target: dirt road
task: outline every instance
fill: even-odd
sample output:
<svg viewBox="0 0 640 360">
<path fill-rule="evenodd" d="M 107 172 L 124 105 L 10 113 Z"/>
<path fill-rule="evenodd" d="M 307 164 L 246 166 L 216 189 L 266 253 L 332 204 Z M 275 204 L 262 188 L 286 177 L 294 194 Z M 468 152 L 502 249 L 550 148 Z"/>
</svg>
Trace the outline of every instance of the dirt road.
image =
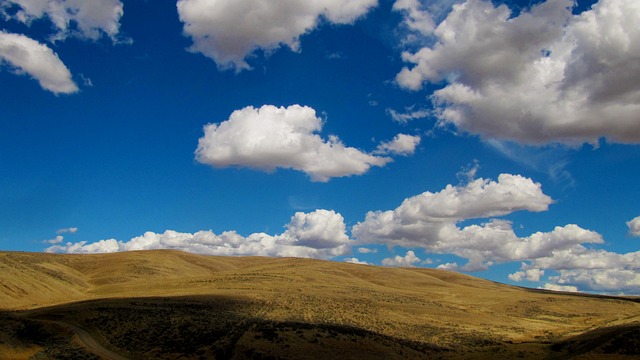
<svg viewBox="0 0 640 360">
<path fill-rule="evenodd" d="M 98 356 L 104 360 L 130 360 L 130 359 L 112 351 L 106 348 L 96 341 L 90 333 L 83 329 L 75 325 L 61 321 L 50 321 L 64 327 L 71 329 L 78 337 L 79 342 L 83 345 L 92 353 Z"/>
</svg>

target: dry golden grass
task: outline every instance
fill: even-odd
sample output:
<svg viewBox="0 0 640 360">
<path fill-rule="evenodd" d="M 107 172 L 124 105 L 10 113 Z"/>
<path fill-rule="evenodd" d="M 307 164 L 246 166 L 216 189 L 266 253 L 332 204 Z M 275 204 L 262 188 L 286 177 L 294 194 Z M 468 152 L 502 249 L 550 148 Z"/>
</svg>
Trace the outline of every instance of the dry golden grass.
<svg viewBox="0 0 640 360">
<path fill-rule="evenodd" d="M 115 352 L 133 358 L 309 358 L 493 358 L 498 357 L 565 358 L 571 354 L 583 358 L 637 358 L 640 354 L 640 310 L 638 300 L 550 292 L 518 288 L 441 270 L 409 268 L 387 268 L 295 258 L 278 259 L 255 257 L 213 257 L 163 250 L 94 255 L 60 255 L 37 253 L 0 253 L 0 307 L 8 325 L 0 336 L 0 354 L 10 354 L 4 358 L 46 358 L 46 352 L 73 352 L 74 356 L 91 358 L 91 348 L 84 355 L 65 324 L 72 324 L 87 330 L 98 341 Z"/>
</svg>

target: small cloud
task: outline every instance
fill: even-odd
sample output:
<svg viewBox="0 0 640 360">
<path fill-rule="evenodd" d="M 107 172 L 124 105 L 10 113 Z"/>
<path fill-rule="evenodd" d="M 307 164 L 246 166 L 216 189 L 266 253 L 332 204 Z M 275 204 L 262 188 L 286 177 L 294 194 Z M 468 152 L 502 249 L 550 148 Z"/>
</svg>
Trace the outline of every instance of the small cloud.
<svg viewBox="0 0 640 360">
<path fill-rule="evenodd" d="M 576 286 L 561 285 L 546 283 L 541 289 L 556 291 L 574 292 L 578 292 L 578 290 Z"/>
<path fill-rule="evenodd" d="M 386 258 L 382 260 L 382 264 L 386 266 L 392 266 L 409 267 L 413 266 L 413 264 L 421 262 L 421 259 L 417 257 L 413 251 L 408 251 L 404 257 L 398 255 L 392 258 Z"/>
<path fill-rule="evenodd" d="M 640 237 L 640 216 L 639 216 L 635 218 L 626 223 L 629 228 L 629 234 L 632 236 L 636 237 Z"/>
<path fill-rule="evenodd" d="M 398 134 L 391 140 L 387 142 L 382 142 L 374 153 L 384 155 L 393 154 L 398 155 L 402 155 L 406 156 L 414 153 L 417 146 L 421 140 L 420 136 L 415 136 L 403 134 Z"/>
<path fill-rule="evenodd" d="M 473 163 L 469 164 L 463 168 L 456 175 L 461 184 L 466 184 L 474 180 L 480 167 L 479 163 L 477 159 L 474 159 Z"/>
<path fill-rule="evenodd" d="M 451 262 L 453 263 L 448 263 L 442 264 L 437 267 L 437 269 L 453 271 L 457 271 L 459 268 L 458 264 L 455 262 Z"/>
<path fill-rule="evenodd" d="M 93 87 L 93 84 L 90 78 L 86 77 L 85 75 L 80 73 L 79 76 L 82 81 L 83 85 L 86 87 Z"/>
<path fill-rule="evenodd" d="M 325 58 L 328 59 L 333 60 L 340 59 L 344 58 L 344 54 L 340 52 L 337 52 L 333 53 L 329 53 L 325 55 Z"/>
<path fill-rule="evenodd" d="M 363 247 L 359 247 L 357 251 L 362 254 L 376 253 L 379 251 L 376 249 L 372 249 Z"/>
<path fill-rule="evenodd" d="M 371 265 L 371 264 L 365 261 L 362 261 L 354 257 L 350 258 L 345 258 L 344 261 L 348 263 L 358 264 L 363 265 Z"/>
<path fill-rule="evenodd" d="M 523 271 L 519 271 L 508 275 L 508 278 L 513 281 L 518 282 L 525 280 L 533 282 L 537 282 L 540 281 L 540 277 L 544 274 L 544 270 L 538 269 L 528 269 Z"/>
<path fill-rule="evenodd" d="M 65 228 L 57 230 L 56 233 L 57 234 L 69 233 L 74 234 L 78 231 L 78 228 L 76 227 L 68 227 L 70 228 Z"/>
<path fill-rule="evenodd" d="M 62 242 L 64 239 L 64 237 L 60 235 L 59 235 L 54 238 L 55 239 L 44 240 L 43 243 L 53 244 L 57 244 L 62 243 Z"/>
<path fill-rule="evenodd" d="M 413 105 L 412 107 L 405 108 L 405 112 L 399 112 L 393 109 L 389 108 L 386 109 L 386 113 L 391 116 L 392 120 L 399 123 L 404 124 L 408 123 L 410 121 L 418 119 L 426 118 L 430 115 L 430 111 L 425 109 L 421 109 L 415 110 Z"/>
</svg>

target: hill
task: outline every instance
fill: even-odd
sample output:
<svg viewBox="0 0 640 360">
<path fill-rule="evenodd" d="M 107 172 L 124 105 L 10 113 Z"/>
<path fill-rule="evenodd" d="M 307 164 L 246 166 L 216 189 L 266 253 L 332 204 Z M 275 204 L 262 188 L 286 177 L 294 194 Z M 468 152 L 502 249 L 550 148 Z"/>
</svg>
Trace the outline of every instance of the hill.
<svg viewBox="0 0 640 360">
<path fill-rule="evenodd" d="M 307 359 L 331 357 L 336 358 L 514 358 L 637 358 L 640 354 L 640 304 L 637 299 L 551 292 L 508 286 L 448 271 L 417 268 L 390 268 L 294 258 L 230 257 L 203 256 L 167 250 L 91 255 L 68 255 L 0 252 L 0 322 L 6 325 L 0 331 L 0 358 L 95 358 L 130 359 L 284 358 Z"/>
</svg>

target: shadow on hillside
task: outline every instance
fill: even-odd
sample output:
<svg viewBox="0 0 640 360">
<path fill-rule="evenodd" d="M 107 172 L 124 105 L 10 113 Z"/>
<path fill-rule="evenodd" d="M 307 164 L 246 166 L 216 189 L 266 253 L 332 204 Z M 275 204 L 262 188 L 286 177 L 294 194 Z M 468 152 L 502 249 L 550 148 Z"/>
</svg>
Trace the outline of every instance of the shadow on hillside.
<svg viewBox="0 0 640 360">
<path fill-rule="evenodd" d="M 575 356 L 586 354 L 597 357 L 614 355 L 632 358 L 640 358 L 640 323 L 608 327 L 594 330 L 578 335 L 564 341 L 554 344 L 551 348 L 554 352 L 558 352 L 568 354 Z"/>
<path fill-rule="evenodd" d="M 0 320 L 9 325 L 1 335 L 3 342 L 25 347 L 42 346 L 42 358 L 92 358 L 90 353 L 82 352 L 82 347 L 72 342 L 73 331 L 65 328 L 64 324 L 72 324 L 89 332 L 96 341 L 115 352 L 136 359 L 171 359 L 175 358 L 198 359 L 280 359 L 310 359 L 332 357 L 347 359 L 365 358 L 373 359 L 434 358 L 434 355 L 448 353 L 448 349 L 429 344 L 391 337 L 356 327 L 334 324 L 313 324 L 300 321 L 275 321 L 261 316 L 268 311 L 265 304 L 245 299 L 217 296 L 187 296 L 183 297 L 156 297 L 91 300 L 25 311 L 9 312 L 0 312 Z"/>
<path fill-rule="evenodd" d="M 5 344 L 19 348 L 39 348 L 35 359 L 67 358 L 80 359 L 97 359 L 78 342 L 71 324 L 89 332 L 96 341 L 114 352 L 133 359 L 308 359 L 329 358 L 352 359 L 398 359 L 515 358 L 565 358 L 570 354 L 618 354 L 632 357 L 639 354 L 640 325 L 600 329 L 556 344 L 542 343 L 513 344 L 480 339 L 457 339 L 456 344 L 466 342 L 468 346 L 439 345 L 397 338 L 357 327 L 340 324 L 314 323 L 300 321 L 280 321 L 270 318 L 270 309 L 266 303 L 251 299 L 219 296 L 186 296 L 107 299 L 78 302 L 26 311 L 0 312 L 0 321 L 3 325 L 0 335 L 0 345 Z"/>
</svg>

